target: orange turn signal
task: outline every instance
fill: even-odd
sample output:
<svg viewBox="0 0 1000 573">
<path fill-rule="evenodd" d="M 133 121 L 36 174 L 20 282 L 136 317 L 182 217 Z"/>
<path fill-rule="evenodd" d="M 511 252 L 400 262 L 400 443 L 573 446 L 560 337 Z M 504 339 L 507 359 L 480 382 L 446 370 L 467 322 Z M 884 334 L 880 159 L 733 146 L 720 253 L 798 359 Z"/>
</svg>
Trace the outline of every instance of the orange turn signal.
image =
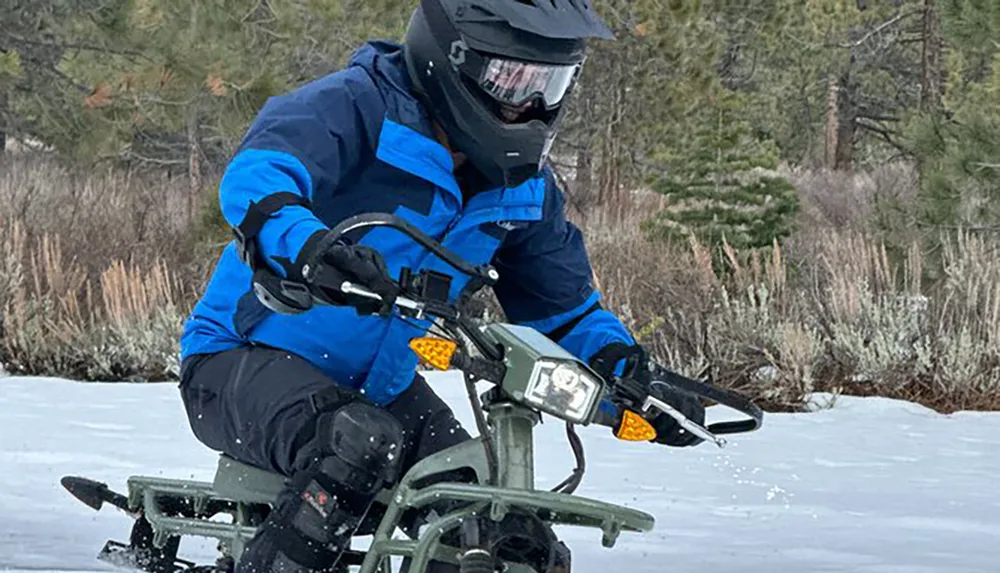
<svg viewBox="0 0 1000 573">
<path fill-rule="evenodd" d="M 411 339 L 409 346 L 423 362 L 439 370 L 448 370 L 452 359 L 457 349 L 457 345 L 454 341 L 438 338 L 428 337 Z"/>
<path fill-rule="evenodd" d="M 657 438 L 657 432 L 649 422 L 640 415 L 630 410 L 625 409 L 621 421 L 615 432 L 616 437 L 624 441 L 649 441 Z"/>
</svg>

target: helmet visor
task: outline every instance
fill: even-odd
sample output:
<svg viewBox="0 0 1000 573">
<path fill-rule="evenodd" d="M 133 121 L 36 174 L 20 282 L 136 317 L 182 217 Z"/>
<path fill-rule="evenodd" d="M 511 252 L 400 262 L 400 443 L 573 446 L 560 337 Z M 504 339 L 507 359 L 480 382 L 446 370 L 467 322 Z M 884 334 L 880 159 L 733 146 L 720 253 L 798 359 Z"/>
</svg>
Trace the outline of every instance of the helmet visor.
<svg viewBox="0 0 1000 573">
<path fill-rule="evenodd" d="M 579 65 L 550 65 L 495 58 L 489 58 L 484 63 L 478 82 L 483 90 L 499 102 L 513 106 L 520 106 L 532 99 L 539 98 L 543 101 L 546 108 L 551 108 L 559 104 L 574 81 Z"/>
</svg>

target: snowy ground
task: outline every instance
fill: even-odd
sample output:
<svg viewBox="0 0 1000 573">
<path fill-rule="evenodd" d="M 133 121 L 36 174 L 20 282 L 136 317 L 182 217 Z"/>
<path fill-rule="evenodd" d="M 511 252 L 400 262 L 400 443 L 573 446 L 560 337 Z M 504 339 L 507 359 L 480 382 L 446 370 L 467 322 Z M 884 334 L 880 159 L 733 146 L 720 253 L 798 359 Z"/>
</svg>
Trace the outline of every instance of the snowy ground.
<svg viewBox="0 0 1000 573">
<path fill-rule="evenodd" d="M 613 567 L 631 573 L 688 572 L 772 573 L 784 569 L 797 572 L 960 573 L 1000 571 L 1000 490 L 994 485 L 1000 474 L 1000 413 L 941 416 L 915 405 L 879 399 L 842 399 L 834 409 L 810 414 L 769 416 L 761 432 L 734 438 L 726 451 L 707 445 L 681 451 L 617 441 L 600 428 L 584 432 L 590 468 L 580 494 L 646 509 L 659 519 L 655 531 L 644 536 L 625 534 L 615 549 L 601 549 L 597 531 L 567 530 L 561 533 L 574 549 L 575 573 L 603 573 Z M 96 513 L 70 497 L 58 483 L 67 474 L 89 476 L 123 491 L 127 475 L 141 474 L 210 480 L 216 457 L 192 439 L 174 385 L 86 384 L 44 379 L 0 378 L 0 570 L 107 570 L 94 556 L 107 538 L 127 540 L 128 518 L 108 508 Z M 573 463 L 559 423 L 542 425 L 538 437 L 540 483 L 550 486 L 563 478 Z M 435 386 L 456 408 L 461 418 L 472 428 L 460 382 L 449 376 L 434 379 Z M 206 546 L 196 546 L 187 556 L 206 557 Z"/>
</svg>

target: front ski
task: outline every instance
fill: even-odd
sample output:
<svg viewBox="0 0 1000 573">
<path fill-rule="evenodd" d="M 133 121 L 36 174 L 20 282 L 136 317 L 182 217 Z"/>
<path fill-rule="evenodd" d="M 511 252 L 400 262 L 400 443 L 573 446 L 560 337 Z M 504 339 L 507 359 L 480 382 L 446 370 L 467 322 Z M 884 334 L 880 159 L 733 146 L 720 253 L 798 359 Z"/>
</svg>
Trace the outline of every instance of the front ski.
<svg viewBox="0 0 1000 573">
<path fill-rule="evenodd" d="M 108 503 L 127 513 L 133 514 L 129 509 L 127 497 L 110 489 L 107 484 L 86 478 L 75 476 L 66 476 L 61 479 L 62 486 L 77 499 L 98 512 L 104 503 Z"/>
</svg>

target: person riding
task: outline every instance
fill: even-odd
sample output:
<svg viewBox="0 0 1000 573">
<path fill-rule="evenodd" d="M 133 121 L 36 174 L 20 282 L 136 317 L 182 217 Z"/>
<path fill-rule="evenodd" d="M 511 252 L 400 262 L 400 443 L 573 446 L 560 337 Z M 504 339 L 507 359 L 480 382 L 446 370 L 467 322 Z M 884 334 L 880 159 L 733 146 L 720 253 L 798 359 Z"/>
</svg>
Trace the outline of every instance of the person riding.
<svg viewBox="0 0 1000 573">
<path fill-rule="evenodd" d="M 358 48 L 345 68 L 266 101 L 228 165 L 220 185 L 221 210 L 237 238 L 223 250 L 205 292 L 183 327 L 180 390 L 193 433 L 206 446 L 248 464 L 287 476 L 286 487 L 242 555 L 237 573 L 331 571 L 374 504 L 376 493 L 422 458 L 471 438 L 417 371 L 418 361 L 407 341 L 423 334 L 418 326 L 384 311 L 400 292 L 392 278 L 404 267 L 458 273 L 400 232 L 382 227 L 356 232 L 319 252 L 324 233 L 344 219 L 361 213 L 390 212 L 406 220 L 473 264 L 491 263 L 500 274 L 493 290 L 509 321 L 541 331 L 611 381 L 628 359 L 637 364 L 632 377 L 649 382 L 651 374 L 644 350 L 599 299 L 581 232 L 564 215 L 564 197 L 546 160 L 583 63 L 587 38 L 611 39 L 612 33 L 587 0 L 421 0 L 409 22 L 404 43 L 372 40 Z M 665 415 L 653 420 L 660 443 L 685 447 L 700 442 Z M 670 396 L 673 405 L 697 422 L 704 420 L 704 408 L 692 397 Z M 385 303 L 340 292 L 339 286 L 346 278 L 381 295 Z M 467 285 L 468 277 L 453 276 L 449 294 L 454 300 Z M 297 295 L 303 293 L 326 304 L 312 305 Z M 613 405 L 601 405 L 613 419 Z"/>
</svg>

